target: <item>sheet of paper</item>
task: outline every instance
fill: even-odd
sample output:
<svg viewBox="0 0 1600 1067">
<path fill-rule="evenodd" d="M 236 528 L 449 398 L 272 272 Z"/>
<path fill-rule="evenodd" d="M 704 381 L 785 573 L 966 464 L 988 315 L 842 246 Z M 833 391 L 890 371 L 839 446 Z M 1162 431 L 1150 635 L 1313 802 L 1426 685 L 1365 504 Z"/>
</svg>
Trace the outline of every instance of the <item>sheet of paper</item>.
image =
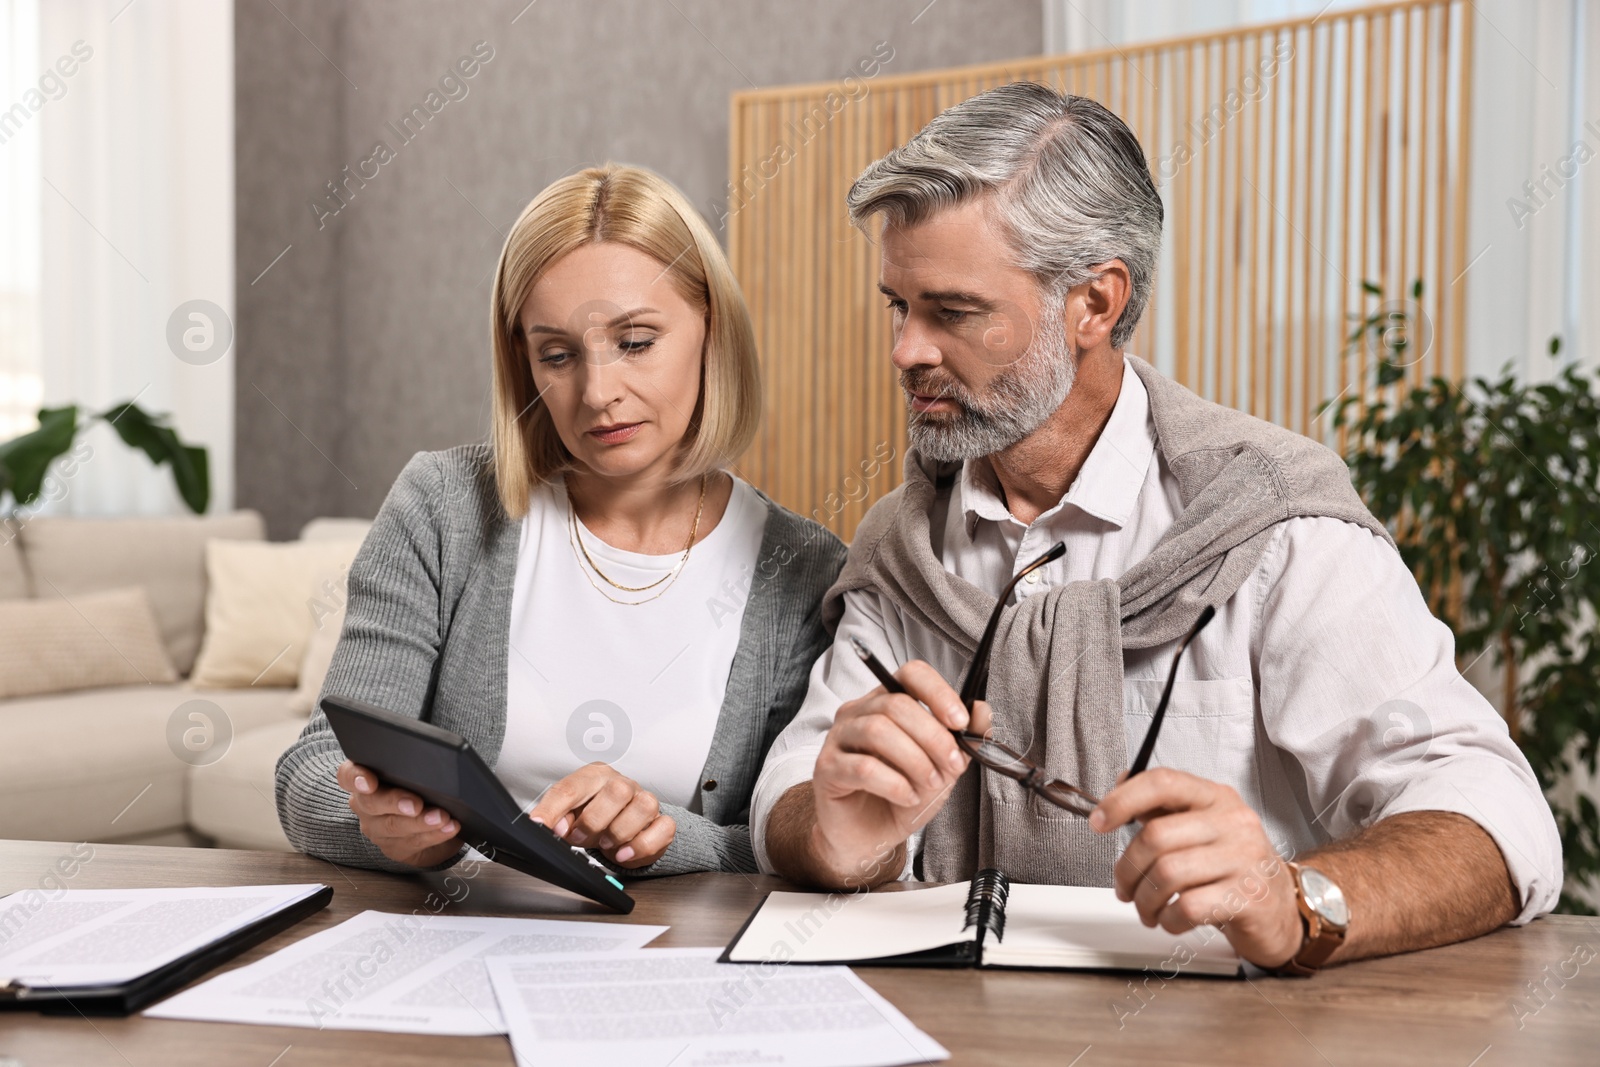
<svg viewBox="0 0 1600 1067">
<path fill-rule="evenodd" d="M 266 915 L 324 889 L 320 884 L 134 889 L 66 890 L 49 899 L 34 891 L 17 892 L 0 899 L 0 982 L 13 979 L 36 985 L 74 986 L 121 983 L 133 979 L 220 939 Z"/>
<path fill-rule="evenodd" d="M 780 1063 L 787 1067 L 880 1067 L 948 1059 L 949 1053 L 845 967 L 790 967 L 717 963 L 718 949 L 639 949 L 600 956 L 576 954 L 490 958 L 487 964 L 520 1067 L 708 1067 L 735 1064 Z"/>
<path fill-rule="evenodd" d="M 1213 928 L 1201 928 L 1179 936 L 1143 925 L 1134 904 L 1118 900 L 1111 888 L 1021 884 L 1013 883 L 1009 890 L 1003 940 L 986 939 L 983 958 L 985 966 L 1024 966 L 1132 969 L 1155 968 L 1164 973 L 1175 970 L 1182 973 L 1228 975 L 1238 973 L 1239 959 L 1224 936 Z"/>
<path fill-rule="evenodd" d="M 306 938 L 261 960 L 217 976 L 145 1010 L 154 1017 L 337 1029 L 471 1036 L 506 1033 L 483 962 L 497 952 L 522 956 L 552 952 L 588 954 L 643 946 L 668 928 L 620 923 L 366 912 Z"/>
<path fill-rule="evenodd" d="M 729 956 L 733 961 L 820 962 L 892 957 L 972 940 L 972 931 L 963 931 L 968 884 L 962 883 L 924 889 L 874 893 L 836 894 L 772 892 Z"/>
</svg>

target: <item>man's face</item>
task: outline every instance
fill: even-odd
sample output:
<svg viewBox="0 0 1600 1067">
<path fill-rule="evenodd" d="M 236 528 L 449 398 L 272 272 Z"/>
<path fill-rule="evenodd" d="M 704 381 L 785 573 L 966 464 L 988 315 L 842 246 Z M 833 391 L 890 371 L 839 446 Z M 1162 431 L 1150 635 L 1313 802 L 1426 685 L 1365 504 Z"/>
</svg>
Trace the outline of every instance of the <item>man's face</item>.
<svg viewBox="0 0 1600 1067">
<path fill-rule="evenodd" d="M 949 208 L 911 226 L 885 225 L 882 235 L 881 289 L 890 302 L 894 334 L 893 360 L 906 393 L 912 445 L 935 460 L 963 460 L 1002 451 L 1031 434 L 1062 404 L 1073 383 L 1076 362 L 1064 333 L 1061 306 L 1047 306 L 1036 277 L 1014 265 L 1008 242 L 989 219 L 986 202 L 980 199 Z"/>
</svg>

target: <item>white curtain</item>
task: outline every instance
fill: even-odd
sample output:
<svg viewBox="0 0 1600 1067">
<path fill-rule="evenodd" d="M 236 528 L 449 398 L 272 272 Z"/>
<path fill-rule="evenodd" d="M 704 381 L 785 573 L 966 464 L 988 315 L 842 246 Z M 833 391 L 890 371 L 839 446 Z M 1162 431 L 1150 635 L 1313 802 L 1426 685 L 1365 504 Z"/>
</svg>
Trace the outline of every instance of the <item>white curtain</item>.
<svg viewBox="0 0 1600 1067">
<path fill-rule="evenodd" d="M 39 128 L 29 92 L 37 90 L 37 0 L 0 0 L 0 123 L 0 442 L 32 428 L 41 393 L 38 341 L 39 239 Z M 42 104 L 45 99 L 41 92 L 36 100 Z"/>
<path fill-rule="evenodd" d="M 1509 360 L 1534 380 L 1550 377 L 1567 360 L 1600 366 L 1600 238 L 1600 54 L 1600 16 L 1590 0 L 1570 0 L 1533 4 L 1496 0 L 1478 0 L 1471 251 L 1483 257 L 1470 271 L 1468 325 L 1476 342 L 1474 368 L 1489 374 Z M 1553 363 L 1544 353 L 1553 334 L 1563 337 L 1562 361 Z"/>
<path fill-rule="evenodd" d="M 1474 51 L 1467 269 L 1457 283 L 1467 290 L 1467 366 L 1470 374 L 1494 375 L 1507 363 L 1533 381 L 1550 377 L 1567 359 L 1600 366 L 1600 144 L 1600 7 L 1591 0 L 1472 0 Z M 1364 0 L 1065 0 L 1043 0 L 1046 52 L 1069 53 L 1221 29 L 1246 23 L 1315 16 L 1320 12 L 1367 5 Z M 1563 337 L 1562 361 L 1552 361 L 1546 353 L 1551 336 Z M 1433 285 L 1449 284 L 1453 279 L 1427 279 Z M 1525 182 L 1539 183 L 1530 198 Z"/>
<path fill-rule="evenodd" d="M 40 126 L 41 342 L 44 405 L 75 403 L 94 412 L 134 398 L 145 411 L 169 413 L 180 438 L 208 448 L 214 512 L 232 507 L 233 429 L 233 350 L 204 347 L 208 338 L 229 338 L 234 309 L 233 5 L 209 0 L 49 0 L 40 7 L 37 59 L 40 70 L 70 71 L 59 98 L 50 100 L 33 119 Z M 56 511 L 72 514 L 159 514 L 184 510 L 166 468 L 156 469 L 102 424 L 89 437 L 94 455 L 75 472 Z M 197 307 L 202 318 L 180 313 L 175 345 L 168 341 L 174 313 Z"/>
<path fill-rule="evenodd" d="M 1046 54 L 1065 54 L 1102 49 L 1141 41 L 1171 38 L 1232 28 L 1241 25 L 1316 16 L 1325 10 L 1369 5 L 1370 0 L 1160 0 L 1043 0 L 1045 47 Z"/>
</svg>

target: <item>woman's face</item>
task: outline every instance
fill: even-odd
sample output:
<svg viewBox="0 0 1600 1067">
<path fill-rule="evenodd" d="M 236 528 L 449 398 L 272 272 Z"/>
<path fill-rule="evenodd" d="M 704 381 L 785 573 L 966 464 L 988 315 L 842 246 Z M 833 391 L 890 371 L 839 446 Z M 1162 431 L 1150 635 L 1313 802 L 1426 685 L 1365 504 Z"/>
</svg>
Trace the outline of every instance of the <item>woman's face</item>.
<svg viewBox="0 0 1600 1067">
<path fill-rule="evenodd" d="M 685 300 L 674 287 L 663 263 L 627 245 L 603 242 L 584 245 L 558 260 L 544 272 L 519 311 L 534 384 L 564 445 L 583 466 L 601 476 L 624 477 L 670 471 L 698 400 L 706 329 L 705 314 Z"/>
</svg>

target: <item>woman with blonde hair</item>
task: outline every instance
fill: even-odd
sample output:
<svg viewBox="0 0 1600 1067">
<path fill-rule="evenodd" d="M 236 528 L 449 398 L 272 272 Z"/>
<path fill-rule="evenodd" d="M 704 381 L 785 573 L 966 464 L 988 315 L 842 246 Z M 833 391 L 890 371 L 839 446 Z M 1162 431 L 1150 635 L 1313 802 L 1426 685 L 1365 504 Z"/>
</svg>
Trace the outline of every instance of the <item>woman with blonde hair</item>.
<svg viewBox="0 0 1600 1067">
<path fill-rule="evenodd" d="M 611 165 L 582 171 L 548 186 L 522 212 L 503 247 L 492 300 L 493 442 L 416 455 L 399 475 L 350 571 L 346 622 L 322 692 L 355 698 L 453 730 L 468 739 L 518 800 L 561 837 L 636 875 L 756 868 L 747 824 L 750 795 L 769 743 L 794 715 L 805 693 L 810 668 L 827 644 L 818 605 L 842 564 L 844 548 L 828 531 L 774 503 L 726 469 L 755 437 L 761 410 L 759 366 L 747 307 L 711 231 L 678 190 L 648 170 Z M 277 800 L 281 823 L 295 847 L 341 863 L 392 870 L 446 866 L 463 853 L 456 820 L 346 760 L 320 709 L 277 765 Z"/>
</svg>

